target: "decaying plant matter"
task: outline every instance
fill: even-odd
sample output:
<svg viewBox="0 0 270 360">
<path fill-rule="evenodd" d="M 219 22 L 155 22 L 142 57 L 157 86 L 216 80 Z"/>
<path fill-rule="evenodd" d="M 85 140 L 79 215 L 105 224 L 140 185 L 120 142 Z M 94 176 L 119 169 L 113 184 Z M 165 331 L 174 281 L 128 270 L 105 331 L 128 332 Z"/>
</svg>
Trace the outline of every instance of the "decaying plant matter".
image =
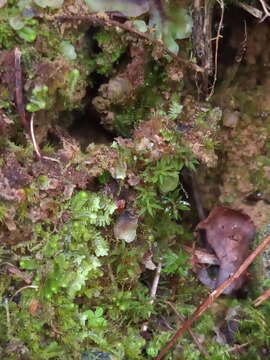
<svg viewBox="0 0 270 360">
<path fill-rule="evenodd" d="M 215 207 L 210 213 L 207 218 L 199 223 L 196 228 L 199 231 L 205 233 L 206 242 L 214 251 L 219 261 L 219 267 L 218 274 L 216 279 L 211 279 L 207 273 L 206 269 L 199 270 L 198 275 L 201 281 L 214 290 L 232 275 L 248 255 L 250 243 L 255 238 L 255 227 L 250 218 L 242 212 L 223 207 Z M 225 294 L 230 294 L 240 289 L 245 281 L 245 274 L 224 291 Z"/>
<path fill-rule="evenodd" d="M 189 2 L 149 0 L 28 0 L 24 1 L 0 1 L 0 342 L 0 357 L 4 360 L 48 360 L 52 359 L 105 360 L 138 360 L 159 358 L 165 354 L 167 358 L 227 360 L 233 352 L 234 359 L 265 358 L 269 352 L 269 302 L 264 300 L 268 296 L 269 254 L 268 250 L 254 262 L 249 274 L 245 270 L 269 239 L 269 157 L 270 113 L 268 64 L 270 60 L 268 17 L 268 6 L 260 0 L 262 9 L 256 12 L 256 3 L 246 6 L 238 2 L 236 7 L 222 1 L 201 1 Z M 211 295 L 196 275 L 207 267 L 217 272 L 210 285 L 215 289 Z M 263 21 L 258 23 L 250 16 L 250 11 Z M 197 236 L 197 230 L 206 235 L 205 242 Z M 262 306 L 254 308 L 252 300 L 263 294 L 255 303 Z M 256 248 L 262 237 L 266 239 Z"/>
</svg>

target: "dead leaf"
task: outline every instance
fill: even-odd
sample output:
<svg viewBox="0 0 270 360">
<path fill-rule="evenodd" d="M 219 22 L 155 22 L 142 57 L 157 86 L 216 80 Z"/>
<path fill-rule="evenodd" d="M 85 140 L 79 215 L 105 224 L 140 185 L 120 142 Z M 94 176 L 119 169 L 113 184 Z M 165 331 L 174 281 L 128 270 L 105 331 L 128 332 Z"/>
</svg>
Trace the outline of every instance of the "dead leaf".
<svg viewBox="0 0 270 360">
<path fill-rule="evenodd" d="M 249 216 L 240 211 L 220 206 L 214 208 L 206 219 L 199 223 L 196 228 L 201 234 L 205 234 L 207 243 L 209 244 L 215 253 L 220 263 L 219 270 L 216 278 L 213 283 L 213 279 L 206 279 L 206 273 L 204 268 L 204 279 L 200 279 L 207 285 L 216 288 L 226 280 L 236 271 L 246 258 L 248 255 L 250 241 L 255 237 L 255 227 Z M 231 294 L 242 287 L 246 279 L 246 275 L 244 274 L 234 281 L 224 292 L 226 294 Z"/>
<path fill-rule="evenodd" d="M 37 311 L 40 305 L 38 300 L 36 298 L 32 298 L 29 305 L 29 313 L 32 315 L 34 315 Z"/>
</svg>

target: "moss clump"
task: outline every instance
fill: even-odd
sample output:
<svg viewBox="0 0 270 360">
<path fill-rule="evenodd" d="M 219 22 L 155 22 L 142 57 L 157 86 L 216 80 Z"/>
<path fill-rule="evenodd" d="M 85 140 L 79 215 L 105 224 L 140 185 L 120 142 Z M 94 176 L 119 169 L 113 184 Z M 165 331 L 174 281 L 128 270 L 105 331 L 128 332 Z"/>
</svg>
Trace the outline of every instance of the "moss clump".
<svg viewBox="0 0 270 360">
<path fill-rule="evenodd" d="M 1 269 L 0 290 L 0 353 L 3 360 L 93 359 L 116 360 L 141 360 L 154 358 L 180 325 L 176 310 L 185 317 L 190 316 L 208 292 L 197 280 L 183 245 L 191 245 L 195 240 L 193 230 L 198 216 L 190 203 L 189 173 L 195 171 L 199 161 L 205 166 L 219 166 L 202 191 L 212 195 L 209 207 L 219 198 L 238 200 L 245 181 L 254 188 L 267 190 L 267 159 L 265 126 L 260 123 L 261 118 L 257 113 L 254 122 L 249 115 L 228 134 L 220 126 L 220 107 L 199 102 L 188 92 L 195 91 L 181 65 L 164 56 L 163 48 L 117 28 L 96 27 L 80 22 L 63 23 L 54 19 L 54 15 L 77 13 L 84 15 L 85 8 L 81 2 L 66 1 L 62 7 L 52 7 L 52 2 L 9 1 L 0 11 L 0 43 L 4 50 L 0 57 L 1 67 L 0 92 L 0 247 Z M 267 322 L 269 307 L 253 310 L 248 299 L 226 299 L 201 317 L 194 327 L 194 332 L 208 353 L 205 357 L 215 360 L 228 359 L 233 352 L 236 359 L 244 359 L 257 353 L 260 357 L 269 350 Z M 14 52 L 15 45 L 21 52 L 22 83 L 18 90 L 22 91 L 24 100 L 23 107 L 35 115 L 31 138 L 22 131 L 21 120 L 14 105 Z M 71 128 L 80 131 L 81 114 L 87 121 L 86 132 L 92 132 L 91 122 L 97 121 L 118 136 L 113 142 L 85 144 L 83 152 Z M 204 357 L 186 333 L 167 358 L 192 360 Z M 241 94 L 234 100 L 242 111 L 248 106 L 253 116 L 256 112 L 251 97 L 243 98 Z M 161 265 L 161 275 L 155 300 L 150 298 L 155 271 Z M 119 236 L 121 221 L 127 226 L 133 225 L 132 236 Z M 260 138 L 258 152 L 248 145 L 252 134 Z M 169 28 L 169 42 L 177 52 L 175 29 Z M 233 349 L 237 343 L 249 343 L 238 353 Z M 34 146 L 34 135 L 43 152 L 40 157 Z M 250 165 L 249 158 L 256 158 L 256 166 Z M 196 177 L 208 172 L 203 167 Z M 35 11 L 43 15 L 35 20 Z M 220 189 L 212 192 L 213 183 Z M 221 190 L 229 184 L 229 191 Z M 241 147 L 246 149 L 244 156 Z M 254 328 L 258 335 L 253 336 Z"/>
<path fill-rule="evenodd" d="M 113 73 L 114 68 L 119 62 L 121 55 L 126 51 L 127 45 L 123 41 L 121 36 L 114 31 L 99 30 L 93 37 L 94 40 L 96 40 L 98 45 L 101 50 L 102 51 L 95 55 L 94 56 L 91 61 L 93 62 L 93 67 L 98 74 L 107 76 L 108 77 Z"/>
</svg>

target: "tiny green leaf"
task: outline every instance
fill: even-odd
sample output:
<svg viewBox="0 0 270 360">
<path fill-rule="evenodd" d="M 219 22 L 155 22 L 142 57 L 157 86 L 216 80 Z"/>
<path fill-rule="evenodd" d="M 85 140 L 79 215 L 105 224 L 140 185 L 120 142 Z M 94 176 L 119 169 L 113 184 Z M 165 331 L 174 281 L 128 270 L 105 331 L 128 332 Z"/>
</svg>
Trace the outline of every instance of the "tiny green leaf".
<svg viewBox="0 0 270 360">
<path fill-rule="evenodd" d="M 166 193 L 175 190 L 179 184 L 179 176 L 178 174 L 174 174 L 162 178 L 162 182 L 160 182 L 159 187 L 160 191 L 164 193 Z"/>
<path fill-rule="evenodd" d="M 19 30 L 17 32 L 18 36 L 22 39 L 28 42 L 32 42 L 35 41 L 36 37 L 36 31 L 33 29 L 27 26 L 26 26 Z"/>
<path fill-rule="evenodd" d="M 45 109 L 48 107 L 48 87 L 45 85 L 36 85 L 32 92 L 32 95 L 30 99 L 30 103 L 27 104 L 26 109 L 30 112 L 34 112 Z"/>
<path fill-rule="evenodd" d="M 143 20 L 135 20 L 131 23 L 133 23 L 134 27 L 140 31 L 141 32 L 147 32 L 148 28 L 146 24 Z"/>
<path fill-rule="evenodd" d="M 136 17 L 141 15 L 149 10 L 149 2 L 147 1 L 134 1 L 112 0 L 85 0 L 86 3 L 89 7 L 91 12 L 106 11 L 117 11 L 121 12 L 125 15 L 127 16 Z"/>
<path fill-rule="evenodd" d="M 25 25 L 25 24 L 22 18 L 20 17 L 22 16 L 17 16 L 9 18 L 9 23 L 11 27 L 15 30 L 21 30 Z"/>
<path fill-rule="evenodd" d="M 22 269 L 29 270 L 33 270 L 37 268 L 37 264 L 38 265 L 36 260 L 34 259 L 29 258 L 31 257 L 24 257 L 20 262 L 20 266 Z"/>
<path fill-rule="evenodd" d="M 64 57 L 68 60 L 75 60 L 77 57 L 77 55 L 74 47 L 70 42 L 66 41 L 62 41 L 60 44 L 60 49 Z"/>
<path fill-rule="evenodd" d="M 95 312 L 95 316 L 97 317 L 101 317 L 102 316 L 104 312 L 102 308 L 100 307 L 98 307 Z"/>
<path fill-rule="evenodd" d="M 78 69 L 75 69 L 71 70 L 68 76 L 68 80 L 70 88 L 70 92 L 73 93 L 75 89 L 79 79 L 80 75 L 80 73 Z"/>
</svg>

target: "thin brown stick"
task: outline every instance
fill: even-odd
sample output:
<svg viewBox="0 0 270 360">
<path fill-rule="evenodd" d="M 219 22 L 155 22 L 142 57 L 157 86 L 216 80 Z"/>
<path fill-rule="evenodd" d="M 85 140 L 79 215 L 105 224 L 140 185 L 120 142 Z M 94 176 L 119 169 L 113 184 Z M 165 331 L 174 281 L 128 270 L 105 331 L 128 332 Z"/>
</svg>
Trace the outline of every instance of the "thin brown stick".
<svg viewBox="0 0 270 360">
<path fill-rule="evenodd" d="M 208 352 L 204 349 L 194 332 L 189 328 L 188 331 L 190 335 L 194 341 L 200 352 L 205 356 L 209 356 Z M 171 302 L 167 301 L 164 302 L 169 305 L 179 319 L 182 323 L 186 321 L 185 320 L 184 316 L 181 315 L 176 308 Z"/>
<path fill-rule="evenodd" d="M 21 122 L 28 134 L 29 132 L 29 126 L 26 115 L 23 98 L 23 87 L 22 78 L 21 57 L 21 52 L 18 48 L 14 48 L 14 60 L 15 80 L 15 101 L 17 109 L 17 111 L 21 120 Z"/>
<path fill-rule="evenodd" d="M 97 14 L 92 14 L 90 15 L 63 15 L 54 17 L 54 20 L 61 21 L 61 22 L 68 21 L 81 21 L 90 23 L 94 26 L 106 25 L 110 27 L 120 28 L 121 29 L 129 32 L 147 41 L 160 47 L 165 55 L 168 55 L 173 58 L 176 62 L 189 68 L 197 72 L 202 72 L 205 70 L 196 64 L 189 61 L 175 54 L 166 48 L 161 41 L 154 38 L 145 33 L 141 32 L 135 28 L 123 23 L 111 19 L 107 16 L 101 16 Z"/>
<path fill-rule="evenodd" d="M 240 352 L 238 351 L 245 347 L 249 345 L 251 343 L 249 342 L 246 343 L 242 344 L 241 345 L 237 344 L 232 347 L 228 350 L 229 353 L 234 352 Z"/>
<path fill-rule="evenodd" d="M 60 160 L 59 160 L 55 158 L 50 157 L 42 155 L 42 159 L 51 161 L 55 162 L 59 164 L 61 163 Z"/>
<path fill-rule="evenodd" d="M 16 267 L 14 265 L 7 267 L 8 272 L 12 275 L 15 275 L 21 279 L 27 284 L 30 285 L 32 282 L 31 278 L 26 275 Z"/>
<path fill-rule="evenodd" d="M 223 0 L 217 0 L 217 1 L 220 6 L 221 10 L 221 14 L 219 23 L 216 36 L 215 56 L 214 61 L 214 77 L 210 92 L 206 99 L 207 101 L 211 98 L 214 93 L 216 83 L 217 79 L 218 67 L 218 55 L 219 41 L 222 36 L 221 35 L 221 31 L 223 23 L 224 13 L 224 4 Z"/>
<path fill-rule="evenodd" d="M 263 302 L 270 297 L 270 289 L 267 289 L 265 292 L 256 299 L 255 299 L 253 303 L 255 307 L 256 307 L 262 304 L 262 302 Z"/>
<path fill-rule="evenodd" d="M 24 282 L 28 284 L 28 285 L 32 283 L 32 282 L 31 278 L 26 275 L 14 265 L 12 263 L 6 262 L 2 262 L 4 263 L 0 263 L 0 266 L 2 266 L 6 265 L 7 267 L 8 272 L 12 275 L 15 275 L 22 279 Z"/>
<path fill-rule="evenodd" d="M 117 283 L 112 269 L 111 264 L 107 264 L 108 272 L 112 285 L 116 290 L 118 290 Z"/>
<path fill-rule="evenodd" d="M 223 291 L 242 275 L 254 260 L 264 249 L 270 242 L 270 235 L 267 235 L 265 238 L 258 246 L 246 259 L 235 273 L 228 279 L 210 294 L 202 304 L 196 310 L 191 316 L 190 318 L 186 320 L 182 326 L 181 326 L 173 337 L 164 348 L 163 348 L 155 359 L 156 360 L 161 360 L 175 344 L 179 338 L 183 335 L 185 331 L 191 327 L 194 321 L 198 319 L 213 303 L 223 292 Z"/>
<path fill-rule="evenodd" d="M 9 340 L 11 336 L 11 325 L 10 316 L 9 307 L 9 303 L 7 298 L 5 298 L 4 303 L 4 305 L 6 313 L 6 318 L 7 334 Z"/>
</svg>

